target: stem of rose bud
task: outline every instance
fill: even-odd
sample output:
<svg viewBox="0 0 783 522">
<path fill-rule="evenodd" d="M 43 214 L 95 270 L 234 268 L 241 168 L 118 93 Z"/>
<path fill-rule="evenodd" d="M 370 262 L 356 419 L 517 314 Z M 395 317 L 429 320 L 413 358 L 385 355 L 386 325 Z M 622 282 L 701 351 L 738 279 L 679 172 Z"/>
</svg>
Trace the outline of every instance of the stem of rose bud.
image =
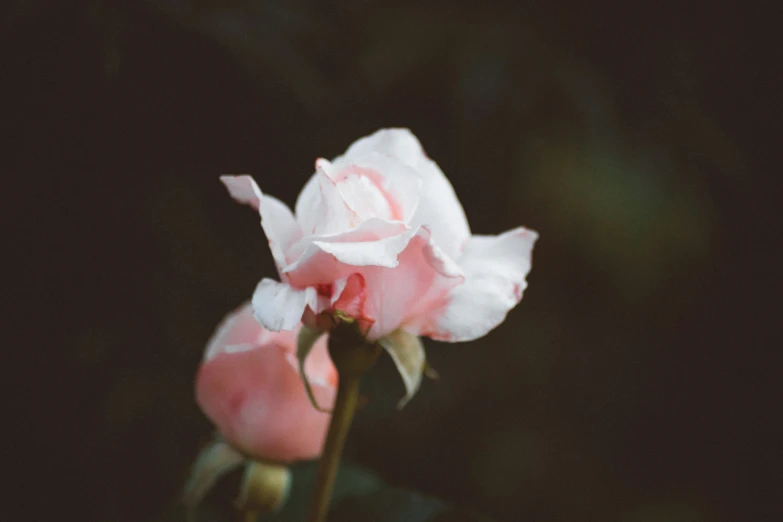
<svg viewBox="0 0 783 522">
<path fill-rule="evenodd" d="M 315 485 L 307 522 L 324 522 L 328 511 L 332 492 L 346 439 L 357 407 L 361 377 L 375 362 L 382 351 L 381 347 L 373 343 L 368 343 L 355 325 L 343 323 L 330 331 L 329 352 L 338 374 L 338 387 L 331 420 L 317 472 Z"/>
</svg>

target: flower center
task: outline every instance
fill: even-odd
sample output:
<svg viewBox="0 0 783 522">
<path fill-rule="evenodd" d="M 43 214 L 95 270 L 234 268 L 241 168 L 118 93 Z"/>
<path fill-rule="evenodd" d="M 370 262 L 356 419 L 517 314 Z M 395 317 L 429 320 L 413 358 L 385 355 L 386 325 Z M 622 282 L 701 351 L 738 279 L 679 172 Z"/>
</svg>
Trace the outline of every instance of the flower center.
<svg viewBox="0 0 783 522">
<path fill-rule="evenodd" d="M 345 202 L 362 221 L 374 217 L 386 220 L 403 220 L 402 211 L 399 205 L 384 187 L 387 180 L 376 171 L 352 165 L 339 173 L 335 180 L 337 186 Z"/>
</svg>

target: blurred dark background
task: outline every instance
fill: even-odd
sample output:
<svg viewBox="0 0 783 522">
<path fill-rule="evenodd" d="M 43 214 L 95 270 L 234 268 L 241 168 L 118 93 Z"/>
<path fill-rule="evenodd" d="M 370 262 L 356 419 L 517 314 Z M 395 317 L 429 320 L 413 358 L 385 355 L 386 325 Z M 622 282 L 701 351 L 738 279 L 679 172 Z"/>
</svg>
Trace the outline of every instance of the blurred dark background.
<svg viewBox="0 0 783 522">
<path fill-rule="evenodd" d="M 4 350 L 12 397 L 21 399 L 6 430 L 35 446 L 18 481 L 29 496 L 26 513 L 55 508 L 67 520 L 157 521 L 179 498 L 188 467 L 212 429 L 193 402 L 193 378 L 208 336 L 224 314 L 249 297 L 258 279 L 276 273 L 263 235 L 251 211 L 232 202 L 216 178 L 223 173 L 252 173 L 265 191 L 292 205 L 317 156 L 334 157 L 359 137 L 386 126 L 409 126 L 451 179 L 475 233 L 496 233 L 523 224 L 541 232 L 526 296 L 502 326 L 480 341 L 458 345 L 428 342 L 429 357 L 440 374 L 399 414 L 392 407 L 402 388 L 388 362 L 378 367 L 368 393 L 373 400 L 357 421 L 349 443 L 349 457 L 387 480 L 485 512 L 500 521 L 597 520 L 647 521 L 780 520 L 780 464 L 780 345 L 771 341 L 778 319 L 780 169 L 763 146 L 780 128 L 774 105 L 762 99 L 781 63 L 761 56 L 774 48 L 773 34 L 750 23 L 766 15 L 746 5 L 648 2 L 449 2 L 182 0 L 64 2 L 13 1 L 1 8 L 3 157 L 11 234 L 5 253 L 12 265 L 9 324 L 21 330 Z"/>
</svg>

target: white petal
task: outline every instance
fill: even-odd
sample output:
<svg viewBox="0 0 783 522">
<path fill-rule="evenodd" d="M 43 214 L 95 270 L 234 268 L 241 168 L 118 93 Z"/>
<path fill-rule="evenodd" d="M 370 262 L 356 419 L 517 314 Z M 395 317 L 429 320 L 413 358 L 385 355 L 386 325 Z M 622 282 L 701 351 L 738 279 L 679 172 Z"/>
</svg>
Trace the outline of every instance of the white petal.
<svg viewBox="0 0 783 522">
<path fill-rule="evenodd" d="M 260 208 L 261 224 L 269 243 L 274 260 L 279 271 L 288 264 L 288 259 L 291 255 L 291 247 L 303 237 L 301 230 L 293 215 L 287 205 L 273 197 L 265 195 L 261 200 Z"/>
<path fill-rule="evenodd" d="M 350 146 L 341 159 L 348 162 L 371 152 L 379 152 L 393 157 L 416 171 L 424 184 L 420 188 L 417 212 L 409 224 L 413 229 L 425 224 L 431 230 L 433 241 L 449 255 L 456 258 L 463 244 L 470 236 L 470 231 L 464 211 L 450 183 L 437 164 L 426 155 L 418 139 L 408 129 L 395 128 L 380 130 L 371 135 L 360 139 Z"/>
<path fill-rule="evenodd" d="M 483 336 L 500 324 L 505 318 L 509 310 L 519 303 L 527 285 L 526 277 L 530 270 L 533 246 L 538 236 L 536 232 L 521 227 L 496 236 L 474 236 L 466 243 L 463 255 L 458 262 L 466 277 L 464 283 L 452 289 L 442 314 L 435 320 L 432 331 L 425 333 L 433 338 L 453 342 L 473 340 Z"/>
<path fill-rule="evenodd" d="M 336 185 L 346 203 L 362 221 L 371 217 L 407 222 L 413 218 L 419 203 L 422 181 L 417 171 L 394 157 L 380 152 L 369 152 L 360 156 L 346 155 L 335 160 L 333 166 Z"/>
<path fill-rule="evenodd" d="M 252 299 L 253 314 L 257 321 L 270 331 L 293 330 L 299 325 L 305 310 L 308 305 L 315 313 L 319 313 L 326 305 L 323 298 L 319 297 L 315 288 L 296 289 L 286 283 L 282 283 L 269 279 L 263 279 L 257 286 Z"/>
<path fill-rule="evenodd" d="M 464 278 L 464 273 L 459 264 L 454 261 L 452 257 L 441 249 L 434 241 L 429 227 L 423 226 L 420 230 L 428 232 L 427 241 L 427 245 L 424 251 L 425 258 L 429 265 L 433 267 L 438 273 L 446 277 L 453 278 Z"/>
<path fill-rule="evenodd" d="M 315 234 L 316 227 L 319 220 L 317 212 L 321 197 L 320 180 L 319 181 L 320 174 L 317 172 L 312 175 L 303 188 L 298 197 L 295 204 L 295 212 L 296 218 L 301 227 L 304 234 L 309 236 Z"/>
<path fill-rule="evenodd" d="M 263 194 L 253 178 L 247 175 L 237 176 L 224 175 L 219 178 L 228 189 L 230 194 L 238 201 L 249 205 L 258 210 L 261 218 L 261 225 L 268 240 L 273 257 L 279 270 L 288 264 L 287 257 L 291 248 L 302 236 L 301 229 L 289 208 L 279 200 L 273 197 Z"/>
<path fill-rule="evenodd" d="M 395 364 L 405 385 L 406 394 L 398 404 L 398 408 L 402 408 L 415 394 L 419 389 L 425 365 L 425 354 L 423 345 L 418 337 L 402 330 L 397 330 L 379 340 L 379 344 L 388 352 Z"/>
<path fill-rule="evenodd" d="M 252 177 L 248 175 L 223 175 L 219 177 L 228 190 L 232 198 L 241 203 L 249 205 L 257 210 L 259 207 L 260 201 L 263 195 L 260 189 Z"/>
<path fill-rule="evenodd" d="M 428 158 L 424 158 L 416 168 L 421 175 L 423 183 L 421 190 L 419 203 L 416 214 L 410 222 L 410 226 L 426 225 L 431 231 L 433 241 L 445 252 L 450 256 L 456 258 L 464 244 L 470 237 L 470 230 L 466 216 L 458 198 L 451 184 L 436 163 Z"/>
<path fill-rule="evenodd" d="M 372 134 L 359 139 L 349 146 L 344 155 L 345 158 L 353 158 L 365 155 L 372 152 L 379 152 L 396 158 L 406 164 L 415 167 L 424 154 L 421 144 L 409 129 L 403 128 L 389 128 L 379 130 Z"/>
<path fill-rule="evenodd" d="M 341 233 L 356 227 L 361 221 L 352 209 L 347 205 L 337 187 L 332 175 L 333 169 L 328 160 L 320 158 L 316 162 L 316 173 L 314 177 L 317 188 L 317 193 L 312 186 L 310 180 L 296 203 L 298 217 L 306 235 L 320 235 Z"/>
<path fill-rule="evenodd" d="M 398 265 L 397 258 L 417 232 L 409 229 L 403 230 L 399 234 L 372 241 L 357 242 L 347 241 L 314 241 L 313 244 L 325 252 L 332 255 L 340 262 L 354 266 L 373 266 L 394 267 Z M 366 227 L 374 219 L 361 225 Z"/>
</svg>

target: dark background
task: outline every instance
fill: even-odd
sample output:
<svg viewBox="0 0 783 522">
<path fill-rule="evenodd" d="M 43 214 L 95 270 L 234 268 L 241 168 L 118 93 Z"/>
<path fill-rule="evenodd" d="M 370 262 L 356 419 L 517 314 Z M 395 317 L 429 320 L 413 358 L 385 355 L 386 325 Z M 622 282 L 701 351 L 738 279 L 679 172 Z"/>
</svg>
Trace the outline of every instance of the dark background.
<svg viewBox="0 0 783 522">
<path fill-rule="evenodd" d="M 16 1 L 1 9 L 3 151 L 11 288 L 7 315 L 13 334 L 5 350 L 14 418 L 6 430 L 34 446 L 20 477 L 27 515 L 53 508 L 66 520 L 157 520 L 176 505 L 190 463 L 212 429 L 193 402 L 193 378 L 206 340 L 221 317 L 249 296 L 258 280 L 275 272 L 265 239 L 252 213 L 231 201 L 216 178 L 223 173 L 252 173 L 265 191 L 292 205 L 317 156 L 334 157 L 359 137 L 386 126 L 409 126 L 451 179 L 475 233 L 496 233 L 523 224 L 541 233 L 525 298 L 501 327 L 477 342 L 455 345 L 428 342 L 429 358 L 440 373 L 400 414 L 391 407 L 403 389 L 387 361 L 377 368 L 367 392 L 374 401 L 356 420 L 348 456 L 389 481 L 486 512 L 501 521 L 566 520 L 676 521 L 780 520 L 780 468 L 780 345 L 770 340 L 778 319 L 780 167 L 763 144 L 780 140 L 776 104 L 763 100 L 781 61 L 773 56 L 774 32 L 751 23 L 767 16 L 756 8 L 719 3 L 523 2 L 240 1 L 172 0 L 94 2 Z"/>
</svg>

